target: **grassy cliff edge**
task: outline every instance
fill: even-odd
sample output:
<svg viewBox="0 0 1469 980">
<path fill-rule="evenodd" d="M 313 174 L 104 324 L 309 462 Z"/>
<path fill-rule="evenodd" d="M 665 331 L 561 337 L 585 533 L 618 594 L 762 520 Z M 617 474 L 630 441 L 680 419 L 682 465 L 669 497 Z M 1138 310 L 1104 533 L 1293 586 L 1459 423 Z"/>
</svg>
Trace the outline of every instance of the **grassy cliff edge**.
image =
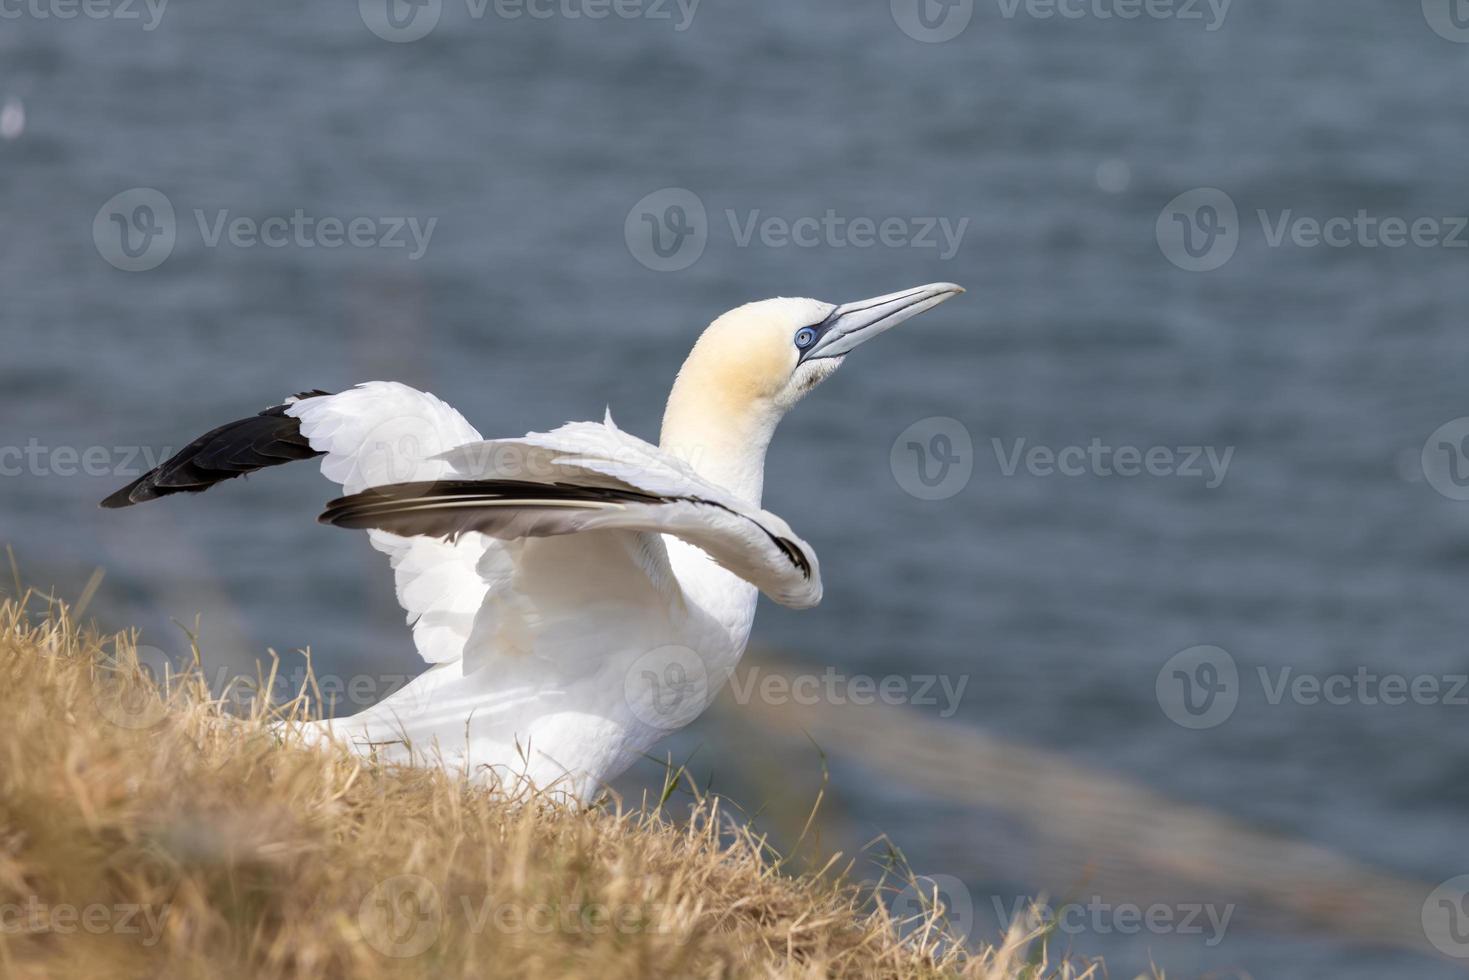
<svg viewBox="0 0 1469 980">
<path fill-rule="evenodd" d="M 614 802 L 581 812 L 538 800 L 511 803 L 438 771 L 377 766 L 341 752 L 313 750 L 282 739 L 259 710 L 245 718 L 233 717 L 196 677 L 173 678 L 162 694 L 139 666 L 133 637 L 100 635 L 75 623 L 62 603 L 32 595 L 0 602 L 0 972 L 8 977 L 578 977 L 1087 977 L 1092 971 L 1044 962 L 1034 937 L 1015 931 L 998 947 L 966 952 L 946 937 L 938 909 L 920 910 L 912 921 L 896 923 L 881 892 L 911 883 L 860 886 L 838 872 L 835 856 L 823 873 L 791 873 L 761 839 L 723 814 L 718 799 L 704 799 L 672 816 L 652 800 L 630 810 Z"/>
</svg>

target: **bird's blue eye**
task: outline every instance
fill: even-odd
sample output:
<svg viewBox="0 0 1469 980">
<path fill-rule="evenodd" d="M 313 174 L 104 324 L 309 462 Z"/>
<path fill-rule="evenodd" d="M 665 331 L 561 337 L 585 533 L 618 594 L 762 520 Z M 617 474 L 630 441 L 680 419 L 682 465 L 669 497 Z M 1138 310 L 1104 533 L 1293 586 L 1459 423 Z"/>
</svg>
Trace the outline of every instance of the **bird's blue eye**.
<svg viewBox="0 0 1469 980">
<path fill-rule="evenodd" d="M 815 330 L 810 327 L 805 327 L 798 331 L 795 336 L 795 343 L 798 348 L 803 350 L 809 347 L 815 342 L 817 335 Z"/>
</svg>

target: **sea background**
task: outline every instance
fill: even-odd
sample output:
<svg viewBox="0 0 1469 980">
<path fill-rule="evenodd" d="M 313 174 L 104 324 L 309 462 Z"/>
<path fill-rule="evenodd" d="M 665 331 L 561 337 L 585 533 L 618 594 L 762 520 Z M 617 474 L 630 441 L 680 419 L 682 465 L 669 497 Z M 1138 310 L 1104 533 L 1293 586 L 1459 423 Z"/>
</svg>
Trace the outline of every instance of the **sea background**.
<svg viewBox="0 0 1469 980">
<path fill-rule="evenodd" d="M 1343 857 L 1423 889 L 1469 871 L 1469 704 L 1310 704 L 1266 698 L 1257 671 L 1448 678 L 1469 673 L 1469 507 L 1420 455 L 1438 428 L 1469 414 L 1469 249 L 1462 247 L 1273 246 L 1258 216 L 1445 218 L 1469 213 L 1469 46 L 1434 30 L 1417 2 L 1237 0 L 1223 20 L 1165 17 L 1052 16 L 981 1 L 958 37 L 927 44 L 902 2 L 700 3 L 690 23 L 672 3 L 625 18 L 481 16 L 450 0 L 433 32 L 408 44 L 378 38 L 352 3 L 258 5 L 195 0 L 137 20 L 8 16 L 0 30 L 0 447 L 39 449 L 0 479 L 0 538 L 13 546 L 26 581 L 75 597 L 96 567 L 107 573 L 89 611 L 174 655 L 197 618 L 207 661 L 232 666 L 310 646 L 318 671 L 386 677 L 418 670 L 384 562 L 362 538 L 312 521 L 334 489 L 305 463 L 192 498 L 121 512 L 99 511 L 135 446 L 157 453 L 299 390 L 389 378 L 432 390 L 493 436 L 613 413 L 622 428 L 655 439 L 666 389 L 695 335 L 717 313 L 754 298 L 801 294 L 841 302 L 937 280 L 962 282 L 969 294 L 864 348 L 785 421 L 771 450 L 765 500 L 820 552 L 827 598 L 799 614 L 762 602 L 754 643 L 768 660 L 805 674 L 967 680 L 953 713 L 914 703 L 901 710 L 1013 744 Z M 1025 829 L 909 784 L 843 744 L 821 744 L 830 771 L 822 844 L 851 854 L 885 834 L 919 872 L 962 879 L 975 905 L 974 939 L 995 937 L 995 896 L 1089 895 L 1087 865 L 1041 873 L 1046 842 L 1016 843 Z M 1462 976 L 1419 936 L 1418 951 L 1277 918 L 1267 904 L 1211 947 L 1198 936 L 1084 929 L 1062 940 L 1125 978 L 1155 962 L 1171 975 L 1370 978 Z M 669 743 L 669 752 L 753 814 L 773 796 L 802 814 L 822 787 L 817 740 L 761 744 L 739 705 L 725 705 Z M 438 219 L 427 248 L 208 247 L 194 215 L 291 216 Z M 1028 447 L 1209 447 L 1234 451 L 1224 477 L 1005 474 L 1016 440 Z M 942 219 L 965 230 L 954 255 L 939 247 L 740 241 L 736 226 L 769 218 Z M 1180 727 L 1160 705 L 1156 682 L 1171 656 L 1204 644 L 1227 650 L 1242 676 L 1238 708 L 1217 728 Z M 148 272 L 117 269 L 93 237 L 94 218 L 114 195 L 142 186 L 165 194 L 177 214 L 172 254 Z M 1220 268 L 1188 272 L 1157 227 L 1174 199 L 1214 187 L 1238 207 L 1237 250 Z M 662 272 L 639 260 L 640 205 L 658 217 L 669 188 L 690 191 L 706 211 L 707 245 L 688 267 Z M 952 421 L 971 439 L 970 479 L 942 501 L 918 497 L 894 442 Z M 71 476 L 60 448 L 105 447 L 110 471 Z M 663 776 L 651 761 L 618 784 L 632 798 Z M 1054 797 L 1086 818 L 1087 798 Z"/>
</svg>

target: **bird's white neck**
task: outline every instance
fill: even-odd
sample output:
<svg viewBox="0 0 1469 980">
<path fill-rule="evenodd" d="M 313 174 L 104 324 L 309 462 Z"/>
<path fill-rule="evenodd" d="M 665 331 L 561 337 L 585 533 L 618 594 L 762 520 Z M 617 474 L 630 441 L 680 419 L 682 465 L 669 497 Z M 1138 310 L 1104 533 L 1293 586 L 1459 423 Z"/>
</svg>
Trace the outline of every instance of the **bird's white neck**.
<svg viewBox="0 0 1469 980">
<path fill-rule="evenodd" d="M 692 357 L 675 383 L 665 411 L 659 447 L 689 463 L 702 477 L 728 490 L 751 505 L 761 505 L 766 453 L 782 413 L 763 399 L 748 397 L 746 393 L 723 383 L 707 371 L 691 370 Z"/>
</svg>

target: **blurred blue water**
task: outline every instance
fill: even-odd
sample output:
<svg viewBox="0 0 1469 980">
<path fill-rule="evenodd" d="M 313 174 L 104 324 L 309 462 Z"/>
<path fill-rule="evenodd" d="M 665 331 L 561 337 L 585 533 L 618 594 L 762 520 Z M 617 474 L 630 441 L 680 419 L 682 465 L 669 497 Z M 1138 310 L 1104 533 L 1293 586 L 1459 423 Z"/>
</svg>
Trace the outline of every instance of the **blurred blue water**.
<svg viewBox="0 0 1469 980">
<path fill-rule="evenodd" d="M 1441 216 L 1466 214 L 1464 97 L 1469 48 L 1434 34 L 1416 5 L 1337 0 L 1237 5 L 1219 30 L 1180 20 L 1039 19 L 981 3 L 963 35 L 938 45 L 905 37 L 886 3 L 703 4 L 685 32 L 672 19 L 472 19 L 452 1 L 428 38 L 400 45 L 375 38 L 350 4 L 268 10 L 205 0 L 168 9 L 153 32 L 124 21 L 9 19 L 0 24 L 0 96 L 24 103 L 25 131 L 0 145 L 0 445 L 168 447 L 293 391 L 388 376 L 434 390 L 493 436 L 614 412 L 623 427 L 653 438 L 668 384 L 697 331 L 720 310 L 766 295 L 811 295 L 837 302 L 939 279 L 965 283 L 970 295 L 861 352 L 786 422 L 772 452 L 766 501 L 821 551 L 828 599 L 815 613 L 762 609 L 759 641 L 850 672 L 970 674 L 957 718 L 1429 883 L 1466 871 L 1463 706 L 1283 706 L 1246 696 L 1227 725 L 1196 733 L 1172 725 L 1154 700 L 1157 671 L 1174 652 L 1205 642 L 1229 649 L 1245 673 L 1288 665 L 1298 672 L 1466 673 L 1469 510 L 1424 483 L 1417 457 L 1430 432 L 1469 411 L 1463 379 L 1469 250 L 1270 247 L 1254 214 Z M 202 609 L 204 633 L 246 652 L 313 646 L 320 666 L 413 664 L 386 572 L 362 539 L 311 523 L 330 488 L 304 466 L 205 497 L 116 515 L 94 507 L 122 479 L 29 472 L 0 479 L 4 536 L 35 578 L 75 587 L 98 564 L 111 572 L 99 608 L 160 638 Z M 298 207 L 313 215 L 438 217 L 427 254 L 411 262 L 401 249 L 205 248 L 191 212 L 289 216 Z M 991 440 L 1032 445 L 1234 446 L 1228 478 L 1215 490 L 1196 479 L 1005 476 Z M 1231 935 L 1218 951 L 1169 947 L 1171 973 L 1247 968 L 1257 976 L 1430 975 L 1440 964 L 1402 953 L 1367 958 L 1327 940 Z M 738 246 L 724 214 L 969 219 L 960 249 Z M 90 230 L 103 201 L 136 185 L 163 190 L 179 213 L 178 246 L 158 269 L 129 275 L 102 261 Z M 1239 253 L 1217 272 L 1184 273 L 1159 251 L 1154 224 L 1169 199 L 1196 186 L 1225 189 L 1241 210 Z M 666 186 L 692 189 L 711 216 L 708 250 L 683 272 L 650 272 L 629 253 L 623 223 L 641 197 Z M 928 416 L 953 416 L 973 434 L 974 478 L 958 496 L 931 503 L 905 494 L 889 468 L 897 434 Z M 953 861 L 979 829 L 954 812 L 853 781 L 845 795 L 921 867 Z M 1148 940 L 1109 938 L 1114 976 L 1147 964 Z"/>
</svg>

